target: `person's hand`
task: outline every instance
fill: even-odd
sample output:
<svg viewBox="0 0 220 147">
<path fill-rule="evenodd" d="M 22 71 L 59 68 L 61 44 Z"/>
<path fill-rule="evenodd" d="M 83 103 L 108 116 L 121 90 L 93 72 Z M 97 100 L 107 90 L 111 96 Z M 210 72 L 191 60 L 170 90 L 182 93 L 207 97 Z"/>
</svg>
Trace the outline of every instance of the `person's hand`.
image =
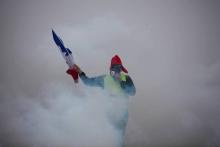
<svg viewBox="0 0 220 147">
<path fill-rule="evenodd" d="M 82 72 L 82 71 L 78 65 L 74 64 L 74 67 L 78 73 L 79 74 L 83 73 Z"/>
</svg>

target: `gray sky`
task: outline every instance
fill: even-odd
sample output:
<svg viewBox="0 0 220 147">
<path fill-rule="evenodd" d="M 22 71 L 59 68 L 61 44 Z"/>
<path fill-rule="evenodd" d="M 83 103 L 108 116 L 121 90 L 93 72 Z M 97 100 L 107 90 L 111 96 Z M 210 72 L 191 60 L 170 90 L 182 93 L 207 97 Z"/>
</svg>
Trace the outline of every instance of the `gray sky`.
<svg viewBox="0 0 220 147">
<path fill-rule="evenodd" d="M 11 116 L 16 116 L 16 110 L 12 108 L 18 104 L 22 107 L 29 105 L 22 105 L 16 99 L 23 97 L 30 99 L 36 99 L 48 85 L 52 90 L 56 83 L 61 83 L 78 90 L 84 88 L 81 83 L 77 88 L 65 73 L 67 67 L 52 40 L 51 31 L 52 27 L 62 37 L 66 45 L 74 51 L 76 60 L 82 69 L 90 76 L 100 75 L 108 72 L 111 57 L 116 53 L 120 55 L 132 78 L 137 88 L 137 96 L 131 97 L 129 110 L 130 116 L 126 136 L 126 147 L 139 146 L 153 146 L 157 147 L 172 146 L 204 146 L 211 147 L 220 146 L 219 140 L 220 136 L 220 44 L 220 2 L 216 0 L 205 1 L 191 0 L 123 1 L 103 1 L 99 0 L 89 1 L 56 1 L 1 0 L 0 9 L 0 22 L 1 43 L 0 66 L 1 71 L 0 82 L 1 106 L 0 117 L 5 120 L 0 122 L 0 127 L 3 131 L 0 135 L 0 146 L 7 147 L 21 131 L 10 131 Z M 31 101 L 31 105 L 36 104 Z"/>
</svg>

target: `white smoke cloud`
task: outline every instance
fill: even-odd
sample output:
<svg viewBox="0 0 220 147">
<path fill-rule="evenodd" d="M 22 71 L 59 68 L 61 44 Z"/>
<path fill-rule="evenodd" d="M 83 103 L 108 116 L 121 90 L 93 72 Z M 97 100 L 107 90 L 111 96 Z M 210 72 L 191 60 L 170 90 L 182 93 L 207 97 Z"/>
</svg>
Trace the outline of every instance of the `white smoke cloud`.
<svg viewBox="0 0 220 147">
<path fill-rule="evenodd" d="M 120 146 L 121 138 L 120 137 L 120 133 L 114 126 L 112 122 L 116 121 L 125 110 L 122 108 L 127 107 L 127 101 L 124 99 L 112 99 L 111 97 L 107 97 L 105 92 L 98 88 L 86 88 L 81 96 L 77 95 L 74 91 L 72 87 L 69 87 L 63 84 L 54 83 L 50 85 L 46 85 L 39 91 L 39 95 L 32 97 L 25 95 L 8 95 L 8 97 L 3 95 L 4 99 L 1 99 L 0 110 L 1 121 L 0 136 L 2 146 L 12 146 L 47 147 L 53 146 L 56 147 L 71 147 L 75 146 L 82 147 L 116 147 Z M 115 116 L 110 118 L 109 115 Z"/>
</svg>

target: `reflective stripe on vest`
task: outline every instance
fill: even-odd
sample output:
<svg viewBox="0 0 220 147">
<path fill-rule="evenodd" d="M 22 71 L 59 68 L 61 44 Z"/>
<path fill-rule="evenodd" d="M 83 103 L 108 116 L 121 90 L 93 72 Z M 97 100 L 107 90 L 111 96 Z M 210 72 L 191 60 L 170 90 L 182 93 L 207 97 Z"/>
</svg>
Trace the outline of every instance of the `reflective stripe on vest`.
<svg viewBox="0 0 220 147">
<path fill-rule="evenodd" d="M 104 89 L 108 92 L 109 92 L 111 96 L 122 97 L 127 97 L 123 90 L 122 90 L 121 86 L 119 82 L 115 80 L 114 79 L 111 75 L 106 75 L 104 79 Z"/>
</svg>

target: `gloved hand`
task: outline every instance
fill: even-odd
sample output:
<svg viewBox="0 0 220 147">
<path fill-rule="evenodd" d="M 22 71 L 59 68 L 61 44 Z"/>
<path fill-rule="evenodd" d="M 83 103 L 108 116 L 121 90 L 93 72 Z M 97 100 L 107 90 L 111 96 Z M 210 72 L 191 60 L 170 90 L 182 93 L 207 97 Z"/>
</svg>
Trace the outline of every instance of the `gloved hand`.
<svg viewBox="0 0 220 147">
<path fill-rule="evenodd" d="M 82 71 L 78 65 L 74 64 L 74 67 L 75 69 L 78 73 L 79 74 L 83 73 L 82 72 Z"/>
<path fill-rule="evenodd" d="M 65 72 L 70 75 L 71 75 L 74 80 L 75 83 L 78 83 L 78 79 L 79 75 L 77 70 L 75 69 L 77 68 L 72 67 L 74 68 L 70 68 Z"/>
<path fill-rule="evenodd" d="M 65 72 L 70 75 L 71 75 L 75 82 L 76 83 L 78 83 L 79 74 L 83 73 L 82 72 L 78 65 L 75 64 Z"/>
</svg>

